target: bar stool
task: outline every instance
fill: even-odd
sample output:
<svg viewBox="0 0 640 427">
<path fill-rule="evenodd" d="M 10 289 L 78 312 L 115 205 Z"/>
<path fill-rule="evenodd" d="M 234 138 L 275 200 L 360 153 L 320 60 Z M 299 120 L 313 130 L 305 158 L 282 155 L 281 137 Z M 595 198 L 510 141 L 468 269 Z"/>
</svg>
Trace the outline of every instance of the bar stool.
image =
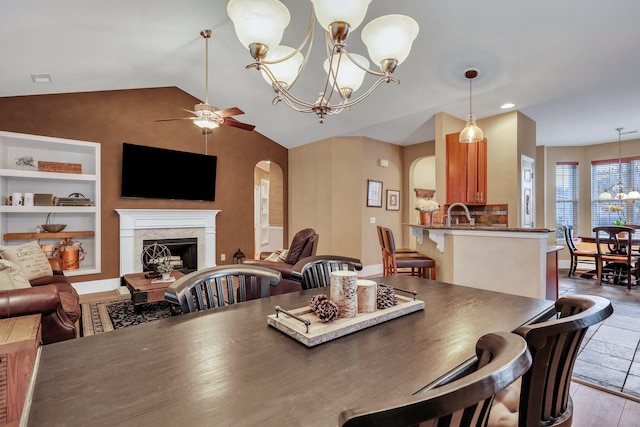
<svg viewBox="0 0 640 427">
<path fill-rule="evenodd" d="M 378 225 L 377 228 L 378 239 L 382 254 L 383 268 L 383 275 L 385 276 L 389 275 L 388 270 L 387 250 L 385 248 L 385 236 L 384 238 L 385 230 L 389 230 L 389 229 Z M 396 254 L 411 254 L 415 255 L 420 254 L 416 250 L 409 248 L 396 248 Z"/>
<path fill-rule="evenodd" d="M 436 261 L 432 258 L 419 253 L 398 253 L 395 246 L 395 240 L 392 231 L 387 228 L 383 228 L 384 253 L 385 252 L 383 261 L 385 262 L 383 269 L 383 275 L 388 276 L 398 274 L 407 274 L 424 278 L 436 279 Z M 427 276 L 427 270 L 431 270 L 429 276 Z"/>
</svg>

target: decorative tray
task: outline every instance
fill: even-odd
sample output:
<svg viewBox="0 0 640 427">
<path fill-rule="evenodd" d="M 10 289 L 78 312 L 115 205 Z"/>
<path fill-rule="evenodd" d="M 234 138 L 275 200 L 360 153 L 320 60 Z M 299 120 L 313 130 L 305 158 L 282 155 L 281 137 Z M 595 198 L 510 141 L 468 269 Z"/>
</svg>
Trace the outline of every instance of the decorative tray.
<svg viewBox="0 0 640 427">
<path fill-rule="evenodd" d="M 356 317 L 350 318 L 340 318 L 331 322 L 323 323 L 311 310 L 308 306 L 291 310 L 284 310 L 278 306 L 274 307 L 277 313 L 267 316 L 267 324 L 285 333 L 308 347 L 314 346 L 358 331 L 416 311 L 424 309 L 424 301 L 399 295 L 397 295 L 397 305 L 389 308 L 379 309 L 370 313 L 358 313 Z"/>
</svg>

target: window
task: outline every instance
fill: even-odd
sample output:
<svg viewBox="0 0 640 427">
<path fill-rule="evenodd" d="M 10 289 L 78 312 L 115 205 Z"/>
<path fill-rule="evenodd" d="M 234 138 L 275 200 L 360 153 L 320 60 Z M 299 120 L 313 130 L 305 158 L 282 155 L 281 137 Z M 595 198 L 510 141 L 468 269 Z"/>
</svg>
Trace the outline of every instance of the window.
<svg viewBox="0 0 640 427">
<path fill-rule="evenodd" d="M 578 162 L 558 162 L 556 166 L 556 229 L 557 239 L 564 239 L 563 230 L 563 226 L 571 226 L 574 230 L 578 230 L 578 216 L 579 212 L 578 187 Z"/>
<path fill-rule="evenodd" d="M 617 183 L 621 182 L 623 191 L 628 192 L 632 189 L 638 189 L 640 182 L 640 158 L 623 158 L 619 159 L 592 162 L 592 175 L 591 190 L 592 210 L 591 208 L 592 227 L 612 225 L 618 220 L 624 223 L 633 224 L 640 224 L 640 201 L 598 200 L 598 195 L 606 188 L 615 198 Z"/>
</svg>

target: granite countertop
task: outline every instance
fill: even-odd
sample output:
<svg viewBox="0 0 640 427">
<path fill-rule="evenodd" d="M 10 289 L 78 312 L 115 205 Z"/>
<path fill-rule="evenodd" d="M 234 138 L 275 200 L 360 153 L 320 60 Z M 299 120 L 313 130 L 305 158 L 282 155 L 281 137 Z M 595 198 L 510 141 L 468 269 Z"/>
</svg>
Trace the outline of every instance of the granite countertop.
<svg viewBox="0 0 640 427">
<path fill-rule="evenodd" d="M 481 231 L 510 232 L 523 232 L 540 233 L 555 232 L 555 229 L 541 228 L 527 228 L 505 227 L 483 226 L 457 225 L 448 226 L 435 224 L 431 225 L 407 224 L 402 224 L 404 225 L 417 228 L 439 230 L 474 230 Z"/>
</svg>

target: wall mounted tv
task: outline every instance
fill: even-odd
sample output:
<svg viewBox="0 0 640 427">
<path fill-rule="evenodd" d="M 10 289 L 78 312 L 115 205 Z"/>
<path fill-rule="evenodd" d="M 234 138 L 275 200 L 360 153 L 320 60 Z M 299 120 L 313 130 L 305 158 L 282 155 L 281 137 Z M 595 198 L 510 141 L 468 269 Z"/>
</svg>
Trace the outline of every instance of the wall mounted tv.
<svg viewBox="0 0 640 427">
<path fill-rule="evenodd" d="M 126 198 L 144 198 L 190 200 L 215 201 L 215 193 L 217 157 L 174 150 L 132 144 L 124 142 L 123 146 L 122 159 L 122 178 L 121 197 Z"/>
</svg>

